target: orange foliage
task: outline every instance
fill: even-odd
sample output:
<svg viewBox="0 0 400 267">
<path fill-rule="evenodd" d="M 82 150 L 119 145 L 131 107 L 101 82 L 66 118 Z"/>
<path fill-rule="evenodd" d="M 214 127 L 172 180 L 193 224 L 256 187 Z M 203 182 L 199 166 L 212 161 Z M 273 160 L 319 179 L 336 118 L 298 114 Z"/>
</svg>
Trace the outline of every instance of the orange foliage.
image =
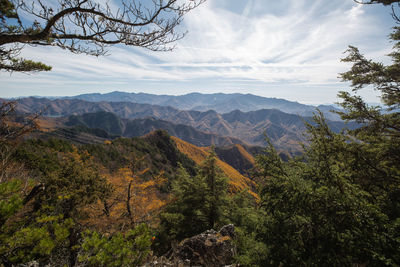
<svg viewBox="0 0 400 267">
<path fill-rule="evenodd" d="M 255 165 L 255 160 L 253 156 L 253 155 L 250 154 L 242 145 L 238 144 L 234 145 L 236 146 L 238 150 L 244 158 L 246 158 L 251 164 Z"/>
<path fill-rule="evenodd" d="M 258 195 L 250 190 L 255 187 L 255 183 L 253 181 L 239 173 L 238 171 L 228 164 L 224 162 L 217 158 L 217 165 L 229 179 L 229 183 L 234 192 L 245 190 L 243 189 L 250 189 L 249 192 L 258 199 Z M 178 149 L 179 150 L 190 158 L 198 164 L 202 163 L 206 159 L 209 154 L 209 148 L 202 147 L 198 147 L 194 145 L 184 141 L 176 137 L 172 136 L 171 138 L 174 140 Z"/>
<path fill-rule="evenodd" d="M 129 168 L 120 168 L 116 174 L 112 175 L 108 174 L 106 178 L 113 188 L 113 192 L 110 197 L 97 203 L 92 209 L 91 213 L 92 215 L 89 223 L 108 231 L 120 230 L 124 230 L 125 226 L 129 227 L 143 222 L 150 223 L 154 223 L 155 214 L 160 211 L 166 202 L 159 192 L 158 187 L 167 182 L 162 173 L 150 180 L 146 181 L 142 180 L 141 176 L 149 171 L 146 169 L 135 173 Z"/>
</svg>

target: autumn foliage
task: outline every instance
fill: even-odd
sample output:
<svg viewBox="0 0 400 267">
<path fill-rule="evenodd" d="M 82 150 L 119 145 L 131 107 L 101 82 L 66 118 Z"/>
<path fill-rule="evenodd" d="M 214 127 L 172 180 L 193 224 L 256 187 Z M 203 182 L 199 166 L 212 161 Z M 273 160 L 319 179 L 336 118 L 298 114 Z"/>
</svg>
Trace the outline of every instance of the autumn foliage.
<svg viewBox="0 0 400 267">
<path fill-rule="evenodd" d="M 255 193 L 250 190 L 255 187 L 255 183 L 253 181 L 239 173 L 238 171 L 228 164 L 224 162 L 217 158 L 216 161 L 217 166 L 221 169 L 225 176 L 229 178 L 229 183 L 233 192 L 238 192 L 242 190 L 248 189 L 256 197 L 257 197 Z M 178 149 L 198 164 L 201 164 L 210 154 L 210 147 L 198 147 L 194 145 L 184 141 L 176 137 L 171 137 L 175 142 Z"/>
<path fill-rule="evenodd" d="M 114 174 L 108 174 L 105 176 L 107 181 L 112 187 L 112 192 L 108 198 L 98 202 L 90 208 L 91 218 L 89 222 L 99 228 L 108 231 L 122 230 L 143 223 L 154 224 L 154 218 L 166 202 L 166 195 L 159 192 L 159 188 L 166 183 L 166 178 L 164 178 L 162 172 L 157 176 L 147 181 L 143 179 L 143 175 L 149 170 L 147 169 L 136 172 L 129 167 L 121 168 Z"/>
</svg>

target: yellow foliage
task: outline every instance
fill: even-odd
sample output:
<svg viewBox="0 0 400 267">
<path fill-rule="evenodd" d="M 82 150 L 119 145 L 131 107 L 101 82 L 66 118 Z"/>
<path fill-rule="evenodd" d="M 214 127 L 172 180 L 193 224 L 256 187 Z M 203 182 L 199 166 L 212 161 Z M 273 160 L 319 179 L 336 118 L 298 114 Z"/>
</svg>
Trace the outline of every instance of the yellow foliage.
<svg viewBox="0 0 400 267">
<path fill-rule="evenodd" d="M 66 152 L 63 156 L 65 160 L 66 160 L 70 159 L 77 163 L 83 163 L 82 156 L 89 156 L 89 154 L 87 152 L 82 155 L 80 155 L 76 146 L 74 145 L 72 145 L 72 152 Z"/>
<path fill-rule="evenodd" d="M 233 192 L 241 191 L 245 189 L 249 189 L 254 188 L 255 184 L 253 181 L 239 173 L 238 171 L 228 164 L 224 162 L 217 158 L 217 165 L 229 179 L 229 183 Z M 209 154 L 209 148 L 202 147 L 198 147 L 194 145 L 172 136 L 171 138 L 174 140 L 178 149 L 179 150 L 190 158 L 196 163 L 199 164 L 203 162 L 207 158 Z M 257 198 L 258 198 L 257 194 L 256 194 L 251 190 L 249 190 L 250 193 Z"/>
<path fill-rule="evenodd" d="M 116 174 L 112 175 L 108 174 L 106 178 L 113 187 L 113 194 L 103 202 L 99 201 L 92 209 L 94 212 L 89 223 L 95 224 L 97 227 L 104 228 L 109 231 L 116 230 L 121 230 L 126 224 L 127 226 L 145 222 L 150 222 L 154 223 L 155 214 L 160 211 L 166 203 L 157 188 L 167 182 L 162 173 L 150 180 L 146 181 L 142 180 L 141 176 L 149 170 L 147 169 L 135 173 L 129 168 L 125 167 L 118 170 Z M 105 209 L 105 205 L 107 205 L 109 215 L 104 217 Z"/>
<path fill-rule="evenodd" d="M 251 163 L 254 165 L 255 165 L 255 160 L 253 156 L 253 155 L 250 154 L 242 145 L 238 144 L 234 145 L 237 147 L 241 155 L 245 158 Z"/>
</svg>

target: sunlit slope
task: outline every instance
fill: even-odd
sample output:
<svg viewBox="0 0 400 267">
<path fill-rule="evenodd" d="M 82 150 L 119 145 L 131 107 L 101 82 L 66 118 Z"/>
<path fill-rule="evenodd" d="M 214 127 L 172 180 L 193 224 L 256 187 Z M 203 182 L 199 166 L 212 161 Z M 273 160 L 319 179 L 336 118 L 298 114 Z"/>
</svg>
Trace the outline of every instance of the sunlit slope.
<svg viewBox="0 0 400 267">
<path fill-rule="evenodd" d="M 215 151 L 219 159 L 220 159 L 234 168 L 240 173 L 245 176 L 249 175 L 251 169 L 253 169 L 255 165 L 255 160 L 253 155 L 249 153 L 247 149 L 252 147 L 245 147 L 241 145 L 237 144 L 235 145 L 220 147 L 215 147 Z"/>
<path fill-rule="evenodd" d="M 217 163 L 225 175 L 230 178 L 229 182 L 234 192 L 235 191 L 240 191 L 244 189 L 250 189 L 250 191 L 255 188 L 255 183 L 248 178 L 240 174 L 238 171 L 228 164 L 224 162 L 217 158 Z M 209 154 L 209 148 L 203 147 L 198 147 L 175 137 L 171 137 L 175 142 L 178 149 L 180 151 L 186 155 L 198 164 L 199 164 L 205 160 Z M 252 194 L 256 195 L 255 193 Z"/>
<path fill-rule="evenodd" d="M 248 161 L 254 165 L 255 164 L 255 160 L 253 156 L 241 145 L 240 144 L 236 144 L 235 146 L 244 158 L 248 160 Z"/>
</svg>

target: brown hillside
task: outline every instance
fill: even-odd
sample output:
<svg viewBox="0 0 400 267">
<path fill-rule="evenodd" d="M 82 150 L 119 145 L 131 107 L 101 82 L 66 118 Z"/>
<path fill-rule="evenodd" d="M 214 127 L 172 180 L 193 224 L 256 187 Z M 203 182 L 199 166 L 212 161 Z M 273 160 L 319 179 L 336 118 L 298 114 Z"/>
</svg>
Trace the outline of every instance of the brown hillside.
<svg viewBox="0 0 400 267">
<path fill-rule="evenodd" d="M 229 182 L 234 192 L 235 191 L 240 191 L 244 189 L 249 189 L 252 194 L 257 197 L 257 195 L 251 191 L 255 188 L 255 184 L 253 181 L 239 173 L 236 169 L 219 159 L 217 159 L 217 163 L 225 175 L 230 179 Z M 198 164 L 199 164 L 205 160 L 209 154 L 209 148 L 203 147 L 198 147 L 182 140 L 178 138 L 172 136 L 171 138 L 174 140 L 178 149 L 179 150 L 190 158 Z"/>
<path fill-rule="evenodd" d="M 44 117 L 39 117 L 37 121 L 38 125 L 40 129 L 41 130 L 45 132 L 54 131 L 56 128 L 61 127 L 63 126 L 65 119 L 60 118 Z"/>
<path fill-rule="evenodd" d="M 236 144 L 236 145 L 221 147 L 216 147 L 215 151 L 217 155 L 220 159 L 228 164 L 233 167 L 243 175 L 247 176 L 249 172 L 255 165 L 255 159 L 242 145 Z"/>
<path fill-rule="evenodd" d="M 221 140 L 217 138 L 211 143 L 218 146 L 237 144 L 237 143 L 264 146 L 266 146 L 265 133 L 277 149 L 287 151 L 291 154 L 295 154 L 301 151 L 301 146 L 297 143 L 308 141 L 303 134 L 306 129 L 304 124 L 304 120 L 310 122 L 313 120 L 309 117 L 300 118 L 299 115 L 289 114 L 273 109 L 263 109 L 254 111 L 244 112 L 236 110 L 223 114 L 210 110 L 203 112 L 192 110 L 187 110 L 183 111 L 171 107 L 142 104 L 127 102 L 90 102 L 74 99 L 64 99 L 52 100 L 41 98 L 34 98 L 32 97 L 19 99 L 17 108 L 18 112 L 33 113 L 42 111 L 43 115 L 59 116 L 76 115 L 101 111 L 106 112 L 110 112 L 123 119 L 141 119 L 150 117 L 175 124 L 174 130 L 180 135 L 173 134 L 181 138 L 190 136 L 191 138 L 195 137 L 195 130 L 198 135 L 195 139 L 204 143 L 204 134 L 215 135 L 213 136 L 207 136 L 207 139 L 218 136 L 228 137 Z M 333 131 L 338 132 L 344 127 L 353 129 L 358 126 L 354 123 L 346 124 L 340 121 L 326 121 Z M 193 128 L 189 133 L 187 129 L 176 129 L 180 125 Z M 161 127 L 155 127 L 150 130 L 158 129 Z M 136 135 L 139 136 L 143 134 L 143 132 Z M 192 140 L 186 140 L 192 143 Z M 197 142 L 196 145 L 202 145 Z"/>
<path fill-rule="evenodd" d="M 255 164 L 255 160 L 253 156 L 241 145 L 239 144 L 237 144 L 235 145 L 240 152 L 243 157 L 248 160 L 248 161 L 254 165 Z"/>
</svg>

